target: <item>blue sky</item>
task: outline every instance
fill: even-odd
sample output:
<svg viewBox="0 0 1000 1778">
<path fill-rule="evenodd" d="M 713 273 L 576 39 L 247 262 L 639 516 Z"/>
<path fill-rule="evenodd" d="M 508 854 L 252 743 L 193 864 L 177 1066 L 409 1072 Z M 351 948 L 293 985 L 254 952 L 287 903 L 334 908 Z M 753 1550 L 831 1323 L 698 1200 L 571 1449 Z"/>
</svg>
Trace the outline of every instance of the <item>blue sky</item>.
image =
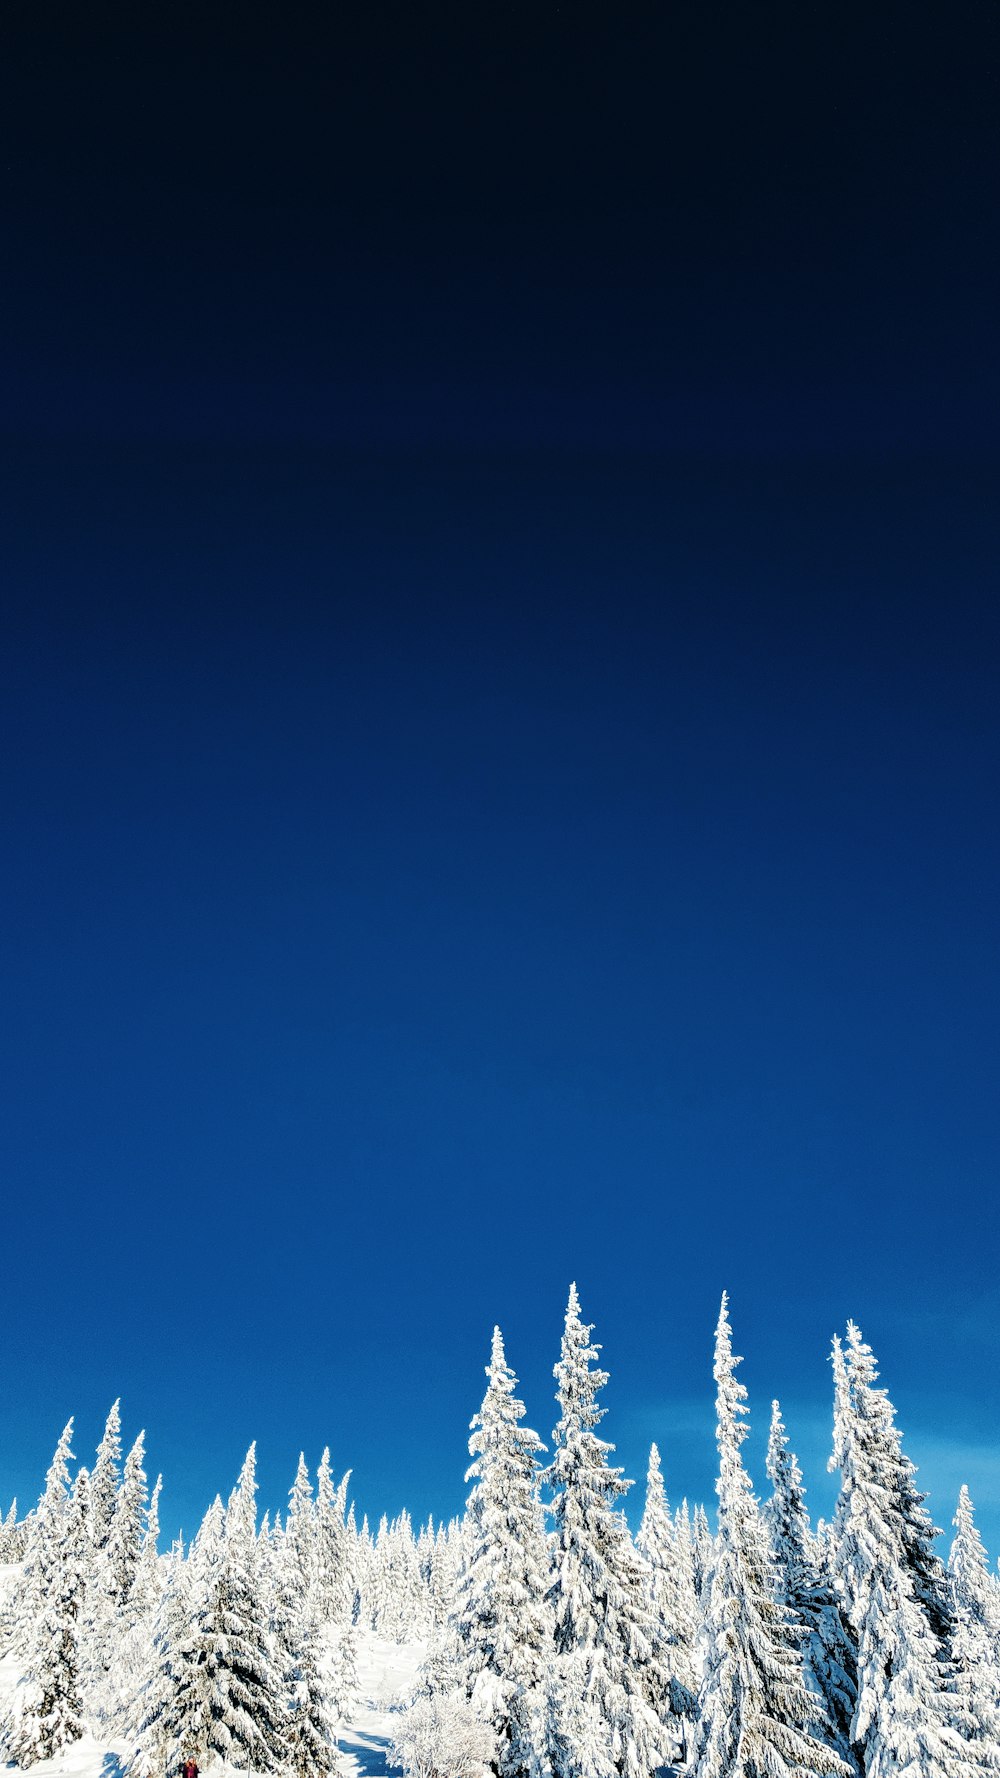
<svg viewBox="0 0 1000 1778">
<path fill-rule="evenodd" d="M 961 7 L 947 39 L 910 7 L 844 26 L 779 7 L 773 34 L 739 10 L 637 8 L 630 32 L 542 5 L 531 19 L 464 17 L 425 35 L 402 9 L 390 25 L 334 18 L 305 46 L 292 24 L 163 39 L 155 20 L 12 33 L 11 151 L 3 170 L 12 241 L 1 497 L 5 574 L 0 720 L 5 868 L 0 883 L 7 1386 L 0 1410 L 0 1493 L 32 1499 L 63 1421 L 76 1412 L 85 1458 L 115 1395 L 165 1477 L 164 1526 L 189 1531 L 257 1437 L 265 1503 L 281 1504 L 301 1449 L 353 1470 L 360 1511 L 455 1512 L 494 1321 L 544 1437 L 555 1421 L 551 1374 L 571 1278 L 606 1347 L 610 1435 L 636 1477 L 656 1437 L 672 1497 L 712 1494 L 711 1334 L 726 1286 L 760 1439 L 778 1393 L 818 1511 L 828 1509 L 829 1342 L 852 1315 L 874 1345 L 940 1524 L 968 1478 L 993 1552 L 1000 1548 L 994 1196 L 998 1167 L 997 355 L 989 19 Z"/>
</svg>

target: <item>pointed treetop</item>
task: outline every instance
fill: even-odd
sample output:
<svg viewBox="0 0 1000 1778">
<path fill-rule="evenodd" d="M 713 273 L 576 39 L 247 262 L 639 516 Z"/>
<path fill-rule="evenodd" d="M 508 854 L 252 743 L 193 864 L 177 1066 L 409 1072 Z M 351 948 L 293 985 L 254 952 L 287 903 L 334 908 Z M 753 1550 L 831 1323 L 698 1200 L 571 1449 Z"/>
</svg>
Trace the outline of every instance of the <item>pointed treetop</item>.
<svg viewBox="0 0 1000 1778">
<path fill-rule="evenodd" d="M 717 1386 L 717 1441 L 719 1448 L 736 1452 L 749 1433 L 746 1417 L 749 1411 L 746 1406 L 747 1392 L 744 1386 L 736 1380 L 735 1371 L 743 1361 L 741 1357 L 734 1355 L 732 1347 L 732 1331 L 728 1313 L 728 1293 L 723 1292 L 719 1317 L 716 1329 L 713 1373 Z"/>
</svg>

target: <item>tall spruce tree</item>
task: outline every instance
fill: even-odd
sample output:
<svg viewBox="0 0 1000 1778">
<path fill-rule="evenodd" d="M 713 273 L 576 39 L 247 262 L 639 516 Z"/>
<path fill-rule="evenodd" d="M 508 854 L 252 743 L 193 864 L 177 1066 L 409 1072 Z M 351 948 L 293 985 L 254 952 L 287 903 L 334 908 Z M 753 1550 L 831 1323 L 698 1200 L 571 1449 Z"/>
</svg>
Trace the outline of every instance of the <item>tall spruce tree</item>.
<svg viewBox="0 0 1000 1778">
<path fill-rule="evenodd" d="M 110 1409 L 90 1480 L 88 1521 L 91 1540 L 97 1550 L 103 1550 L 109 1539 L 121 1477 L 121 1433 L 120 1400 L 116 1400 Z"/>
<path fill-rule="evenodd" d="M 26 1769 L 40 1759 L 52 1759 L 83 1736 L 84 1726 L 79 1680 L 79 1621 L 83 1600 L 85 1567 L 84 1546 L 86 1535 L 81 1496 L 74 1497 L 69 1478 L 72 1420 L 64 1431 L 53 1458 L 35 1520 L 32 1553 L 33 1571 L 32 1620 L 23 1627 L 24 1667 L 7 1725 L 8 1750 L 14 1762 Z"/>
<path fill-rule="evenodd" d="M 582 1322 L 576 1285 L 571 1286 L 559 1361 L 555 1368 L 560 1418 L 553 1435 L 554 1457 L 543 1478 L 552 1491 L 554 1575 L 551 1596 L 558 1667 L 551 1693 L 549 1756 L 557 1778 L 599 1778 L 613 1771 L 625 1778 L 644 1778 L 665 1759 L 668 1737 L 655 1710 L 669 1680 L 660 1631 L 648 1601 L 644 1574 L 617 1504 L 630 1485 L 608 1461 L 614 1448 L 595 1433 L 605 1411 L 596 1401 L 609 1376 L 595 1365 L 600 1348 L 591 1342 L 592 1328 Z"/>
<path fill-rule="evenodd" d="M 894 1411 L 886 1391 L 875 1387 L 878 1373 L 873 1354 L 852 1322 L 846 1352 L 834 1341 L 835 1413 L 833 1466 L 841 1471 L 841 1485 L 831 1537 L 831 1566 L 857 1650 L 858 1699 L 851 1737 L 867 1778 L 969 1778 L 980 1767 L 956 1721 L 956 1699 L 948 1696 L 943 1649 L 933 1624 L 948 1618 L 939 1594 L 932 1526 L 913 1482 L 914 1469 L 902 1452 Z"/>
<path fill-rule="evenodd" d="M 717 1386 L 717 1438 L 720 1460 L 718 1485 L 718 1536 L 705 1625 L 705 1670 L 700 1695 L 693 1768 L 694 1778 L 801 1778 L 805 1775 L 849 1774 L 849 1768 L 824 1737 L 828 1729 L 821 1704 L 805 1685 L 797 1631 L 786 1608 L 779 1602 L 774 1558 L 740 1450 L 748 1434 L 746 1391 L 734 1375 L 741 1360 L 733 1355 L 727 1298 L 724 1294 L 716 1332 L 714 1374 Z"/>
<path fill-rule="evenodd" d="M 208 1650 L 214 1669 L 214 1683 L 206 1750 L 224 1761 L 265 1773 L 277 1769 L 284 1755 L 280 1677 L 274 1671 L 269 1631 L 269 1609 L 261 1583 L 256 1527 L 256 1450 L 251 1444 L 226 1511 L 218 1570 L 209 1609 Z"/>
<path fill-rule="evenodd" d="M 508 1778 L 534 1770 L 547 1660 L 551 1654 L 552 1623 L 547 1601 L 549 1581 L 547 1554 L 538 1495 L 537 1455 L 544 1449 L 537 1435 L 522 1425 L 526 1409 L 515 1394 L 517 1379 L 506 1360 L 501 1331 L 494 1329 L 484 1402 L 472 1422 L 469 1447 L 473 1460 L 465 1480 L 475 1483 L 468 1498 L 469 1552 L 454 1611 L 465 1691 L 496 1736 L 496 1770 Z"/>
</svg>

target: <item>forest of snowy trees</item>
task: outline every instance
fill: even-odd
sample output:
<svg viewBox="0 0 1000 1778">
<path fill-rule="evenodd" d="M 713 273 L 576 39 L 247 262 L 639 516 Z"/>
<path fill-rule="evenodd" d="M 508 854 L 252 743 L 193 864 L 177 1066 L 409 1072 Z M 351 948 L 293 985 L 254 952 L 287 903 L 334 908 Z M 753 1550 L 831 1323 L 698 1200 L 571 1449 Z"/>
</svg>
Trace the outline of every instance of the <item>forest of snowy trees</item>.
<svg viewBox="0 0 1000 1778">
<path fill-rule="evenodd" d="M 149 1491 L 142 1433 L 124 1457 L 118 1403 L 112 1408 L 92 1469 L 74 1466 L 71 1423 L 59 1439 L 38 1505 L 20 1520 L 14 1505 L 0 1528 L 3 1592 L 0 1650 L 14 1676 L 1 1726 L 7 1760 L 20 1768 L 56 1758 L 87 1734 L 127 1750 L 120 1760 L 130 1778 L 172 1778 L 188 1756 L 202 1767 L 323 1778 L 338 1767 L 337 1735 L 356 1707 L 358 1646 L 366 1638 L 422 1645 L 418 1687 L 395 1717 L 393 1758 L 414 1778 L 644 1778 L 667 1766 L 704 1778 L 968 1778 L 1000 1772 L 1000 1586 L 989 1568 L 966 1488 L 960 1494 L 946 1563 L 869 1348 L 855 1324 L 834 1345 L 833 1468 L 841 1479 L 832 1522 L 810 1524 L 802 1478 L 777 1401 L 771 1411 L 766 1498 L 758 1500 L 742 1457 L 749 1416 L 724 1297 L 714 1352 L 719 1465 L 714 1526 L 702 1507 L 670 1509 L 656 1445 L 650 1454 L 642 1521 L 633 1537 L 621 1506 L 628 1485 L 598 1430 L 606 1375 L 572 1287 L 556 1371 L 558 1416 L 549 1451 L 528 1427 L 499 1329 L 494 1331 L 483 1401 L 472 1422 L 467 1510 L 460 1520 L 415 1531 L 406 1513 L 370 1532 L 324 1452 L 314 1479 L 301 1459 L 283 1517 L 258 1519 L 253 1446 L 228 1501 L 215 1498 L 190 1546 L 158 1550 L 159 1479 Z"/>
</svg>

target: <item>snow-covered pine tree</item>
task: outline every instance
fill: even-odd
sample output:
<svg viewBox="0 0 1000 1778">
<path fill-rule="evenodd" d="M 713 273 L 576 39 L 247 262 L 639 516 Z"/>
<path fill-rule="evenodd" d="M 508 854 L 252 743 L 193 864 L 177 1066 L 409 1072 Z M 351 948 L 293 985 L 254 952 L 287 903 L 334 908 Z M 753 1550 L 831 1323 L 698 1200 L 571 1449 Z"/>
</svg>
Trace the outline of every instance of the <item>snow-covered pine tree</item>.
<svg viewBox="0 0 1000 1778">
<path fill-rule="evenodd" d="M 295 1480 L 290 1491 L 283 1543 L 283 1560 L 289 1575 L 291 1589 L 296 1596 L 314 1603 L 317 1586 L 317 1547 L 315 1506 L 310 1478 L 303 1454 L 300 1454 Z"/>
<path fill-rule="evenodd" d="M 801 1472 L 796 1456 L 790 1448 L 778 1401 L 773 1402 L 766 1466 L 773 1492 L 763 1509 L 779 1578 L 779 1595 L 803 1633 L 802 1647 L 806 1678 L 821 1698 L 834 1733 L 834 1743 L 844 1760 L 852 1764 L 851 1727 L 857 1700 L 855 1651 L 843 1619 L 836 1594 L 816 1564 Z"/>
<path fill-rule="evenodd" d="M 987 1764 L 997 1764 L 997 1752 L 991 1758 L 988 1749 L 1000 1750 L 1000 1611 L 995 1583 L 988 1570 L 986 1553 L 977 1528 L 969 1489 L 961 1486 L 954 1523 L 955 1535 L 947 1564 L 952 1596 L 953 1631 L 951 1645 L 953 1669 L 949 1687 L 960 1700 L 959 1716 L 965 1721 L 976 1755 Z"/>
<path fill-rule="evenodd" d="M 152 1491 L 142 1533 L 140 1557 L 132 1588 L 132 1598 L 137 1615 L 152 1621 L 158 1607 L 163 1584 L 158 1548 L 160 1530 L 159 1517 L 159 1505 L 162 1489 L 162 1476 L 158 1475 Z"/>
<path fill-rule="evenodd" d="M 209 1662 L 213 1669 L 213 1690 L 205 1753 L 261 1773 L 275 1770 L 284 1757 L 280 1677 L 274 1673 L 269 1633 L 269 1612 L 261 1584 L 256 1528 L 256 1451 L 251 1445 L 225 1514 L 219 1565 L 206 1625 Z"/>
<path fill-rule="evenodd" d="M 606 1778 L 614 1771 L 626 1778 L 646 1778 L 665 1759 L 667 1735 L 654 1709 L 669 1679 L 657 1624 L 647 1599 L 643 1573 L 617 1505 L 630 1484 L 607 1461 L 614 1447 L 597 1436 L 595 1429 L 605 1414 L 596 1399 L 609 1377 L 595 1366 L 600 1348 L 590 1342 L 592 1328 L 582 1322 L 576 1286 L 571 1286 L 559 1361 L 555 1368 L 560 1419 L 553 1435 L 554 1457 L 542 1479 L 552 1490 L 554 1578 L 550 1593 L 559 1673 L 549 1695 L 556 1708 L 547 1737 L 554 1778 Z"/>
<path fill-rule="evenodd" d="M 85 1733 L 79 1685 L 79 1650 L 78 1623 L 83 1599 L 85 1530 L 81 1497 L 75 1498 L 68 1482 L 72 1420 L 64 1431 L 54 1455 L 36 1517 L 32 1551 L 35 1612 L 32 1622 L 25 1626 L 23 1674 L 8 1719 L 6 1737 L 9 1756 L 22 1768 L 57 1756 Z"/>
<path fill-rule="evenodd" d="M 351 1613 L 355 1589 L 354 1565 L 351 1554 L 352 1540 L 345 1520 L 350 1471 L 346 1472 L 338 1485 L 334 1487 L 329 1448 L 324 1448 L 317 1474 L 316 1505 L 316 1545 L 318 1584 L 318 1608 L 321 1622 L 341 1622 Z"/>
<path fill-rule="evenodd" d="M 172 1552 L 168 1565 L 168 1578 L 154 1625 L 152 1661 L 135 1706 L 132 1726 L 137 1747 L 127 1767 L 134 1778 L 175 1771 L 183 1758 L 193 1757 L 204 1765 L 209 1744 L 215 1671 L 213 1612 L 222 1553 L 224 1510 L 218 1495 L 203 1520 L 186 1561 L 179 1549 Z"/>
<path fill-rule="evenodd" d="M 17 1501 L 15 1496 L 0 1529 L 0 1561 L 4 1564 L 16 1562 L 18 1558 L 16 1553 L 17 1545 Z"/>
<path fill-rule="evenodd" d="M 290 1693 L 284 1725 L 285 1750 L 282 1764 L 299 1778 L 326 1778 L 337 1766 L 336 1723 L 330 1707 L 325 1680 L 321 1669 L 319 1636 L 314 1602 L 308 1598 L 303 1604 L 296 1623 L 294 1663 L 289 1675 Z"/>
<path fill-rule="evenodd" d="M 947 1696 L 941 1645 L 932 1628 L 926 1600 L 934 1576 L 929 1541 L 932 1529 L 912 1480 L 914 1469 L 903 1455 L 894 1410 L 885 1390 L 874 1387 L 878 1373 L 873 1354 L 851 1323 L 846 1354 L 834 1341 L 835 1410 L 833 1466 L 841 1471 L 841 1485 L 831 1537 L 831 1566 L 857 1650 L 858 1700 L 851 1737 L 867 1778 L 968 1778 L 982 1768 L 955 1724 L 956 1698 Z"/>
<path fill-rule="evenodd" d="M 473 1460 L 465 1478 L 474 1484 L 468 1499 L 469 1553 L 456 1602 L 454 1618 L 466 1695 L 496 1735 L 497 1771 L 507 1778 L 533 1771 L 538 1760 L 533 1747 L 543 1706 L 545 1668 L 552 1648 L 552 1622 L 547 1600 L 549 1581 L 547 1553 L 539 1501 L 537 1456 L 544 1448 L 537 1434 L 522 1425 L 526 1408 L 516 1396 L 517 1379 L 506 1360 L 500 1328 L 494 1328 L 485 1397 L 471 1424 L 469 1447 Z"/>
<path fill-rule="evenodd" d="M 693 1563 L 695 1589 L 702 1612 L 706 1609 L 715 1557 L 715 1541 L 711 1532 L 704 1506 L 699 1503 L 695 1506 L 692 1523 Z"/>
<path fill-rule="evenodd" d="M 126 1459 L 122 1481 L 117 1493 L 113 1515 L 105 1547 L 107 1593 L 117 1613 L 126 1612 L 142 1557 L 147 1513 L 147 1480 L 143 1466 L 145 1434 L 141 1430 Z"/>
<path fill-rule="evenodd" d="M 88 1522 L 91 1540 L 96 1550 L 104 1550 L 110 1535 L 118 1491 L 120 1485 L 121 1439 L 120 1400 L 116 1400 L 109 1411 L 103 1435 L 97 1450 L 97 1457 L 90 1481 Z"/>
<path fill-rule="evenodd" d="M 658 1447 L 654 1442 L 650 1449 L 644 1510 L 635 1544 L 649 1571 L 652 1608 L 660 1623 L 670 1670 L 670 1682 L 658 1712 L 688 1718 L 693 1714 L 696 1684 L 695 1640 L 697 1631 L 697 1610 L 690 1565 L 681 1549 L 665 1492 Z"/>
<path fill-rule="evenodd" d="M 806 1686 L 796 1629 L 776 1594 L 775 1561 L 740 1450 L 748 1432 L 745 1388 L 738 1381 L 725 1293 L 716 1332 L 714 1371 L 717 1388 L 717 1441 L 720 1458 L 717 1546 L 706 1616 L 704 1642 L 705 1669 L 700 1695 L 692 1778 L 796 1778 L 849 1773 L 849 1768 L 824 1738 L 823 1707 Z"/>
</svg>

